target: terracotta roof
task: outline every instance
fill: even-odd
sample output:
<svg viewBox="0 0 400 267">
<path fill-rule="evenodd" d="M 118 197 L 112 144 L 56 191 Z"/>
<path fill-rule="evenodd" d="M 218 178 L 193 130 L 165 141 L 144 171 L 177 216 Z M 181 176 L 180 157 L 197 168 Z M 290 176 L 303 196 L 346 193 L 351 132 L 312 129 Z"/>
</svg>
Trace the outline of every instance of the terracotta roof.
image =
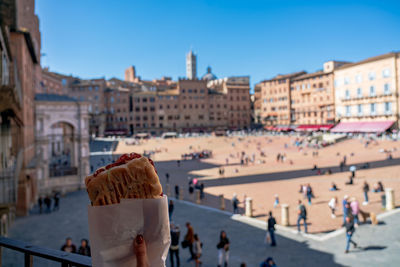
<svg viewBox="0 0 400 267">
<path fill-rule="evenodd" d="M 278 80 L 290 78 L 294 78 L 294 77 L 302 75 L 308 73 L 305 71 L 298 71 L 300 72 L 296 72 L 287 74 L 279 74 L 276 76 L 268 80 L 264 80 L 260 83 L 265 82 Z"/>
<path fill-rule="evenodd" d="M 385 54 L 372 57 L 368 58 L 364 60 L 353 63 L 346 64 L 336 69 L 339 70 L 351 67 L 362 64 L 376 61 L 392 57 L 400 55 L 399 54 L 399 52 L 394 51 Z"/>
<path fill-rule="evenodd" d="M 293 78 L 293 81 L 296 81 L 305 79 L 314 77 L 324 75 L 330 74 L 333 72 L 329 72 L 317 71 L 318 72 L 309 73 Z"/>
</svg>

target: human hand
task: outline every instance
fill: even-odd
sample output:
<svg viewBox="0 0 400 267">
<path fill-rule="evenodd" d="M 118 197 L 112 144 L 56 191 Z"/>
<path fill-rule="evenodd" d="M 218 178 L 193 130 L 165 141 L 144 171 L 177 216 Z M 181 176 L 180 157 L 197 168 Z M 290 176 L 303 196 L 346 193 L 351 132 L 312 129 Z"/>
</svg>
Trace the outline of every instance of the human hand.
<svg viewBox="0 0 400 267">
<path fill-rule="evenodd" d="M 136 256 L 137 260 L 137 267 L 149 267 L 149 263 L 148 262 L 146 245 L 145 241 L 142 235 L 137 235 L 137 236 L 134 241 L 134 252 Z"/>
</svg>

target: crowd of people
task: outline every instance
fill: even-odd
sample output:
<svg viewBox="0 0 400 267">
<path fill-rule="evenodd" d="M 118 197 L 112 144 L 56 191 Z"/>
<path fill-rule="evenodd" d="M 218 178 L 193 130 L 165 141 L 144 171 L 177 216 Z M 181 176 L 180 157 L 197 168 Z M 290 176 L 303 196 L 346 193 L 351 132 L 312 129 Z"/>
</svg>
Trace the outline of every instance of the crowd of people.
<svg viewBox="0 0 400 267">
<path fill-rule="evenodd" d="M 39 196 L 38 201 L 39 214 L 46 213 L 50 213 L 53 211 L 57 211 L 59 210 L 60 202 L 60 192 L 55 192 L 54 191 L 53 196 L 49 195 L 49 194 L 44 197 L 41 195 Z"/>
</svg>

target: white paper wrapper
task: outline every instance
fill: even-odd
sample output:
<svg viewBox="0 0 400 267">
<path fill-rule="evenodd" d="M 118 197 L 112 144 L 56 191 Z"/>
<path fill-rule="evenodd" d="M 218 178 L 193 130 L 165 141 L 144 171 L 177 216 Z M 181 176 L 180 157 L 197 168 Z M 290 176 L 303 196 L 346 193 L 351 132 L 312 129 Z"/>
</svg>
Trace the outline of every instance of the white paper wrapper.
<svg viewBox="0 0 400 267">
<path fill-rule="evenodd" d="M 112 205 L 102 206 L 89 206 L 88 211 L 89 233 L 91 249 L 92 263 L 94 267 L 136 267 L 136 257 L 133 251 L 133 241 L 138 234 L 143 234 L 147 247 L 147 251 L 150 267 L 157 267 L 165 266 L 165 261 L 167 256 L 170 243 L 170 233 L 168 211 L 168 201 L 165 195 L 161 198 L 157 199 L 122 199 L 121 203 Z"/>
</svg>

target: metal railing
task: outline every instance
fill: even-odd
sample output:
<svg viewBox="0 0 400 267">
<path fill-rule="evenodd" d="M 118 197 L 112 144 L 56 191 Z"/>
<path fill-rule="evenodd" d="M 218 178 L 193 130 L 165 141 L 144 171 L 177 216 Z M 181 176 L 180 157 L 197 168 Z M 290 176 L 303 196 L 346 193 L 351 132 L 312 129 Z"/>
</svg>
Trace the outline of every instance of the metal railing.
<svg viewBox="0 0 400 267">
<path fill-rule="evenodd" d="M 24 267 L 33 267 L 33 256 L 61 263 L 61 267 L 70 267 L 74 266 L 81 267 L 88 267 L 92 266 L 91 259 L 90 257 L 80 255 L 66 252 L 32 245 L 26 242 L 21 241 L 8 238 L 4 237 L 0 237 L 0 267 L 2 266 L 2 251 L 3 247 L 9 249 L 20 252 L 24 254 Z"/>
</svg>

